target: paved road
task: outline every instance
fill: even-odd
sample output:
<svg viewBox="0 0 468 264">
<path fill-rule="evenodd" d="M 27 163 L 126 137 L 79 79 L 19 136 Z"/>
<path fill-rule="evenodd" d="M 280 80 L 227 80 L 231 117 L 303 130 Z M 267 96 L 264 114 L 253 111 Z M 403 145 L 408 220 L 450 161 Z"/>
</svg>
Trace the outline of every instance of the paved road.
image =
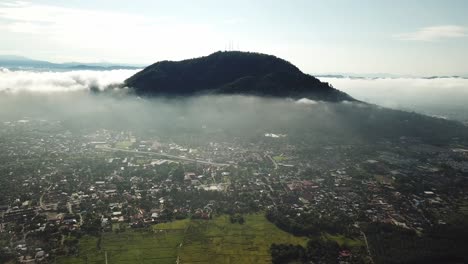
<svg viewBox="0 0 468 264">
<path fill-rule="evenodd" d="M 366 247 L 367 252 L 369 257 L 370 257 L 371 263 L 374 263 L 369 247 L 367 237 L 363 231 L 360 231 L 360 232 L 364 239 Z"/>
<path fill-rule="evenodd" d="M 47 191 L 48 192 L 52 187 L 52 185 L 51 185 L 46 189 L 48 190 L 44 191 L 40 197 L 39 204 L 41 209 L 45 210 L 46 208 L 43 201 L 43 198 Z"/>
<path fill-rule="evenodd" d="M 273 164 L 276 171 L 278 169 L 278 165 L 276 161 L 269 155 L 266 155 L 271 161 Z"/>
<path fill-rule="evenodd" d="M 106 151 L 119 151 L 131 153 L 142 154 L 147 154 L 159 156 L 186 161 L 199 163 L 212 165 L 217 166 L 229 166 L 233 164 L 211 162 L 203 160 L 194 159 L 176 156 L 174 155 L 163 153 L 153 152 L 143 151 L 125 150 L 116 148 L 103 147 L 99 148 L 97 148 Z"/>
<path fill-rule="evenodd" d="M 67 208 L 69 212 L 69 214 L 73 214 L 72 206 L 70 202 L 67 202 Z"/>
</svg>

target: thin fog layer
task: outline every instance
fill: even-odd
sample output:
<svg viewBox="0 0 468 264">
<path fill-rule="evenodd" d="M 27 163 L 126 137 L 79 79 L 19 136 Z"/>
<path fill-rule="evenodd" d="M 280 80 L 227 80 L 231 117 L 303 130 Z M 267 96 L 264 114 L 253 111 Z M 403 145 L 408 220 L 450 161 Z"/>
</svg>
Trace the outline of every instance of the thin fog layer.
<svg viewBox="0 0 468 264">
<path fill-rule="evenodd" d="M 329 78 L 319 78 L 323 81 L 329 82 L 335 87 L 349 94 L 355 98 L 364 101 L 386 107 L 414 111 L 421 113 L 463 121 L 468 121 L 468 79 L 458 78 L 437 78 L 433 79 L 411 78 L 403 78 L 389 79 L 385 78 L 371 79 Z"/>
<path fill-rule="evenodd" d="M 360 144 L 368 142 L 381 142 L 386 139 L 397 140 L 403 137 L 415 138 L 433 144 L 448 144 L 452 138 L 466 138 L 466 127 L 459 123 L 400 111 L 386 109 L 367 104 L 352 102 L 334 103 L 318 102 L 307 100 L 275 99 L 250 96 L 205 96 L 174 99 L 152 98 L 142 98 L 113 89 L 100 93 L 92 93 L 88 91 L 77 91 L 42 93 L 25 91 L 3 93 L 0 97 L 0 131 L 11 126 L 27 126 L 33 123 L 37 133 L 49 134 L 51 129 L 57 132 L 69 131 L 73 133 L 92 132 L 102 128 L 117 131 L 127 131 L 141 135 L 177 142 L 209 142 L 214 139 L 223 142 L 240 141 L 254 144 L 265 140 L 265 134 L 287 135 L 283 139 L 289 143 L 298 146 L 346 144 Z M 44 122 L 40 120 L 47 120 L 52 122 Z"/>
<path fill-rule="evenodd" d="M 278 99 L 264 99 L 257 97 L 235 96 L 214 96 L 194 97 L 183 99 L 146 99 L 122 93 L 116 93 L 112 91 L 97 94 L 81 91 L 74 92 L 38 93 L 25 92 L 9 93 L 0 96 L 0 127 L 2 122 L 17 122 L 21 120 L 47 120 L 60 121 L 62 125 L 71 131 L 92 130 L 103 128 L 130 131 L 137 133 L 148 133 L 161 137 L 178 138 L 182 140 L 189 138 L 224 137 L 220 140 L 232 140 L 236 138 L 246 138 L 263 137 L 264 133 L 288 134 L 291 139 L 300 140 L 306 137 L 322 142 L 324 137 L 330 137 L 330 132 L 335 133 L 334 137 L 345 141 L 354 134 L 349 130 L 349 118 L 343 115 L 343 107 L 352 107 L 347 104 L 330 104 L 321 102 L 305 101 L 296 102 L 292 100 Z M 360 133 L 355 133 L 355 137 L 361 137 Z"/>
<path fill-rule="evenodd" d="M 295 118 L 316 116 L 320 114 L 329 115 L 333 112 L 331 104 L 304 99 L 297 101 L 285 99 L 264 99 L 259 97 L 245 96 L 205 96 L 174 99 L 154 98 L 143 98 L 113 90 L 95 94 L 85 91 L 42 93 L 30 92 L 4 93 L 0 98 L 0 121 L 11 121 L 24 118 L 28 119 L 77 120 L 87 120 L 98 123 L 103 120 L 125 126 L 130 123 L 139 125 L 162 124 L 176 127 L 178 123 L 191 123 L 204 124 L 204 122 L 225 123 L 230 123 L 230 127 L 247 124 L 252 125 L 261 120 L 267 123 L 292 120 Z"/>
</svg>

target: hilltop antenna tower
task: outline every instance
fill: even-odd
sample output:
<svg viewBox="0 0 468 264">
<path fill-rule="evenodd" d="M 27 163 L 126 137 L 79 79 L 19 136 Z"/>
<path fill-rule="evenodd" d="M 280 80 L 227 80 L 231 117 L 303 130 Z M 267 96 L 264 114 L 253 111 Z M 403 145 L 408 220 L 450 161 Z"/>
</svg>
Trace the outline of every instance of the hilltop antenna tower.
<svg viewBox="0 0 468 264">
<path fill-rule="evenodd" d="M 227 44 L 224 45 L 224 50 L 229 51 L 233 51 L 235 50 L 236 42 L 235 44 L 233 40 L 229 40 L 227 43 Z M 237 44 L 237 49 L 239 49 L 239 44 Z"/>
<path fill-rule="evenodd" d="M 239 43 L 234 43 L 236 42 L 232 40 L 228 40 L 227 44 L 226 42 L 225 45 L 225 51 L 229 51 L 240 50 L 239 47 Z"/>
</svg>

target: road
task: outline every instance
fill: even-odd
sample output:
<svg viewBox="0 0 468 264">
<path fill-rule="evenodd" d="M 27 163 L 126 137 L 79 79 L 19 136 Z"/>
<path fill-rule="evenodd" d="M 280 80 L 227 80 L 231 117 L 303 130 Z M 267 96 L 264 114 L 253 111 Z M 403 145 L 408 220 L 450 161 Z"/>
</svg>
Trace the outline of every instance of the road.
<svg viewBox="0 0 468 264">
<path fill-rule="evenodd" d="M 216 181 L 215 177 L 215 173 L 213 172 L 212 171 L 211 175 L 213 182 L 213 184 L 217 184 Z"/>
<path fill-rule="evenodd" d="M 374 263 L 369 247 L 367 238 L 364 232 L 362 231 L 360 231 L 360 232 L 364 239 L 368 255 L 370 257 L 371 263 Z"/>
<path fill-rule="evenodd" d="M 40 197 L 39 204 L 41 209 L 46 210 L 45 206 L 43 202 L 43 198 L 46 193 L 51 189 L 53 185 L 52 184 L 47 188 L 46 192 L 45 190 Z"/>
<path fill-rule="evenodd" d="M 279 169 L 278 168 L 278 164 L 277 163 L 271 156 L 267 154 L 266 156 L 270 159 L 274 166 L 275 170 Z"/>
<path fill-rule="evenodd" d="M 69 212 L 69 214 L 73 214 L 72 205 L 70 202 L 67 202 L 67 208 Z"/>
<path fill-rule="evenodd" d="M 270 184 L 266 185 L 269 187 L 270 191 L 270 193 L 268 193 L 268 196 L 271 200 L 274 206 L 276 207 L 277 205 L 274 199 L 273 200 L 272 194 L 274 194 L 274 190 Z M 267 176 L 263 176 L 265 181 L 265 182 L 269 182 L 267 178 L 265 177 Z"/>
<path fill-rule="evenodd" d="M 98 148 L 98 149 L 106 151 L 120 151 L 129 153 L 144 154 L 148 154 L 158 156 L 175 159 L 186 161 L 199 163 L 217 166 L 229 166 L 232 164 L 221 163 L 211 162 L 203 160 L 194 159 L 176 156 L 174 155 L 163 153 L 153 152 L 143 151 L 125 150 L 116 148 L 104 147 L 100 147 L 102 148 Z"/>
</svg>

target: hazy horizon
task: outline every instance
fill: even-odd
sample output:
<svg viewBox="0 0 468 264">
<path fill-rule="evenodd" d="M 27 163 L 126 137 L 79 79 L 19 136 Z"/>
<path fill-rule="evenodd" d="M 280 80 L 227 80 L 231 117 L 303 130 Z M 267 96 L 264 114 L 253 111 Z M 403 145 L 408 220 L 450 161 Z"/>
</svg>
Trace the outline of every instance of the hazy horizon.
<svg viewBox="0 0 468 264">
<path fill-rule="evenodd" d="M 130 64 L 149 64 L 163 60 L 178 60 L 203 56 L 218 50 L 232 50 L 251 51 L 272 54 L 290 61 L 305 72 L 345 72 L 368 73 L 379 72 L 423 76 L 468 74 L 468 69 L 468 19 L 466 12 L 468 5 L 466 1 L 452 0 L 447 2 L 435 1 L 395 1 L 391 3 L 367 0 L 355 1 L 331 1 L 325 2 L 296 0 L 293 5 L 279 1 L 239 1 L 221 4 L 215 1 L 207 0 L 195 3 L 140 0 L 131 4 L 127 1 L 59 1 L 45 0 L 27 1 L 7 0 L 0 3 L 0 32 L 2 39 L 0 46 L 0 54 L 17 55 L 55 62 L 67 62 L 71 61 L 92 62 L 107 61 Z"/>
</svg>

